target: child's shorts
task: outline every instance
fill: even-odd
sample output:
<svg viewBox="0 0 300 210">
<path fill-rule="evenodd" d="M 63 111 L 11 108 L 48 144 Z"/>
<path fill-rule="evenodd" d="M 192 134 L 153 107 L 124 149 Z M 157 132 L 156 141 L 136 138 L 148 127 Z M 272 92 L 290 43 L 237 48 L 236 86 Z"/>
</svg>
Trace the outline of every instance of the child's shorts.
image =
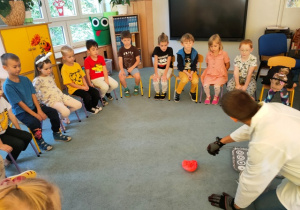
<svg viewBox="0 0 300 210">
<path fill-rule="evenodd" d="M 133 76 L 134 74 L 139 73 L 139 72 L 138 68 L 134 68 L 131 72 L 130 74 L 127 70 L 128 69 L 124 69 L 124 71 L 126 76 L 126 78 L 129 74 Z"/>
</svg>

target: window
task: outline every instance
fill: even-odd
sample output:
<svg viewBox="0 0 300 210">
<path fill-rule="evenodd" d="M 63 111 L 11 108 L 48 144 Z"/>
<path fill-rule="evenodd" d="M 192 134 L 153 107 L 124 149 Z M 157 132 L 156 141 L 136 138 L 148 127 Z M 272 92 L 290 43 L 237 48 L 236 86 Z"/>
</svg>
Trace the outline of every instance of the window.
<svg viewBox="0 0 300 210">
<path fill-rule="evenodd" d="M 49 26 L 50 35 L 53 45 L 55 53 L 60 50 L 61 46 L 67 44 L 73 47 L 79 47 L 85 45 L 85 40 L 94 38 L 93 31 L 88 17 L 98 16 L 102 16 L 102 5 L 100 5 L 98 0 L 41 0 L 42 4 L 42 7 L 39 7 L 37 1 L 34 5 L 32 9 L 32 16 L 35 22 L 53 22 Z M 103 4 L 108 0 L 103 0 Z"/>
</svg>

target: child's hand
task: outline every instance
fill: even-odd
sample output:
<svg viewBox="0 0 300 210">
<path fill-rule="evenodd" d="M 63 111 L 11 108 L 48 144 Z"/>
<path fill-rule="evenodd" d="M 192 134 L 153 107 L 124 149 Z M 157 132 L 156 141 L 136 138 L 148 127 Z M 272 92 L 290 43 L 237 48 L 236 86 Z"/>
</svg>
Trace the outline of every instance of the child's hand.
<svg viewBox="0 0 300 210">
<path fill-rule="evenodd" d="M 0 146 L 0 150 L 4 151 L 8 153 L 12 152 L 13 148 L 10 146 L 6 144 L 1 144 Z"/>
<path fill-rule="evenodd" d="M 158 74 L 154 74 L 153 76 L 153 80 L 154 82 L 158 82 L 159 77 Z"/>
<path fill-rule="evenodd" d="M 92 87 L 95 87 L 93 83 L 89 83 L 91 84 L 88 86 Z"/>
<path fill-rule="evenodd" d="M 104 79 L 107 84 L 108 85 L 109 85 L 109 81 L 108 78 L 106 79 Z"/>
<path fill-rule="evenodd" d="M 46 120 L 47 119 L 47 115 L 42 111 L 38 111 L 38 115 L 40 115 L 42 119 L 42 120 Z"/>
<path fill-rule="evenodd" d="M 34 117 L 38 119 L 39 121 L 43 121 L 42 117 L 38 114 L 34 114 L 36 115 Z"/>
<path fill-rule="evenodd" d="M 241 88 L 241 90 L 246 91 L 247 89 L 247 88 L 244 84 Z"/>
<path fill-rule="evenodd" d="M 80 89 L 87 91 L 89 90 L 89 87 L 87 86 L 82 86 L 82 88 Z"/>
<path fill-rule="evenodd" d="M 235 89 L 239 90 L 243 87 L 239 84 L 237 84 L 235 87 Z"/>
<path fill-rule="evenodd" d="M 191 82 L 192 78 L 192 74 L 189 74 L 188 77 L 188 78 Z"/>
<path fill-rule="evenodd" d="M 166 82 L 167 80 L 167 76 L 163 75 L 161 78 L 161 80 L 162 82 Z"/>
<path fill-rule="evenodd" d="M 128 73 L 132 73 L 130 72 L 134 69 L 131 67 L 127 69 Z"/>
</svg>

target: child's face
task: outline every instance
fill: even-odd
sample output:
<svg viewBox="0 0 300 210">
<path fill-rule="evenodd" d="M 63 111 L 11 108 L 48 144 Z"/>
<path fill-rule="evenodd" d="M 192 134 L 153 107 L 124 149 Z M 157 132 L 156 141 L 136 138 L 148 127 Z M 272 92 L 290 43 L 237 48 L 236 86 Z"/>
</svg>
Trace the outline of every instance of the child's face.
<svg viewBox="0 0 300 210">
<path fill-rule="evenodd" d="M 69 51 L 71 52 L 66 52 L 64 56 L 63 57 L 64 60 L 67 64 L 72 65 L 73 65 L 75 60 L 74 51 Z"/>
<path fill-rule="evenodd" d="M 98 55 L 98 48 L 96 46 L 92 46 L 89 50 L 86 51 L 89 53 L 91 57 L 97 57 Z"/>
<path fill-rule="evenodd" d="M 7 71 L 10 76 L 18 76 L 20 74 L 21 70 L 21 65 L 20 61 L 17 61 L 10 59 L 7 60 L 7 65 L 3 65 L 3 68 Z"/>
<path fill-rule="evenodd" d="M 164 52 L 166 51 L 168 46 L 168 42 L 160 42 L 159 45 L 160 49 Z"/>
<path fill-rule="evenodd" d="M 251 46 L 247 44 L 242 44 L 240 48 L 239 47 L 240 53 L 242 58 L 248 58 L 251 53 L 252 53 L 253 49 L 254 48 L 249 47 Z"/>
<path fill-rule="evenodd" d="M 124 47 L 128 48 L 129 47 L 131 46 L 131 38 L 124 38 L 121 40 L 124 45 Z"/>
<path fill-rule="evenodd" d="M 52 64 L 50 63 L 44 63 L 43 68 L 38 70 L 41 72 L 41 76 L 47 76 L 51 75 L 52 71 Z"/>
<path fill-rule="evenodd" d="M 191 51 L 192 47 L 194 43 L 194 42 L 190 40 L 186 40 L 181 43 L 181 44 L 184 48 L 185 50 L 190 51 Z"/>
<path fill-rule="evenodd" d="M 212 53 L 216 53 L 219 52 L 220 48 L 220 46 L 218 42 L 217 41 L 213 41 L 212 45 L 209 47 L 209 48 Z"/>
</svg>

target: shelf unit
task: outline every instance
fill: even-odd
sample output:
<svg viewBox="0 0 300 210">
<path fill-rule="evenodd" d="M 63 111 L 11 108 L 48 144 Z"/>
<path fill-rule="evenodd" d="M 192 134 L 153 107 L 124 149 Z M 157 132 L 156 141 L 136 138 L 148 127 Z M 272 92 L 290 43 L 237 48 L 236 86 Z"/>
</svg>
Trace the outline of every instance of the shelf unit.
<svg viewBox="0 0 300 210">
<path fill-rule="evenodd" d="M 142 51 L 140 24 L 139 17 L 137 14 L 132 14 L 128 15 L 123 15 L 111 16 L 109 17 L 109 21 L 111 40 L 112 44 L 113 58 L 115 69 L 119 71 L 120 70 L 119 66 L 118 57 L 118 50 L 122 44 L 120 37 L 120 35 L 121 31 L 128 30 L 131 32 L 132 38 L 132 45 L 137 47 L 138 48 L 140 52 L 140 57 L 141 55 L 142 56 Z M 138 65 L 138 69 L 143 68 L 143 64 L 142 59 L 143 58 L 141 57 L 140 62 L 141 63 Z"/>
</svg>

